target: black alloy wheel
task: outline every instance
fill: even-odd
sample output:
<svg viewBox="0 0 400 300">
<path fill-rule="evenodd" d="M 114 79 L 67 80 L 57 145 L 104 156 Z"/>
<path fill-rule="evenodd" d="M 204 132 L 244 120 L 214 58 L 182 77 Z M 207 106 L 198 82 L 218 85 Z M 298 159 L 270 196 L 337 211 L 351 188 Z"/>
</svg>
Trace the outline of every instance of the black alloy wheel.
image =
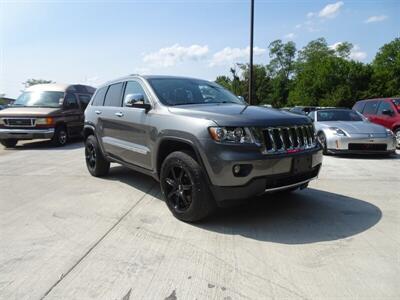
<svg viewBox="0 0 400 300">
<path fill-rule="evenodd" d="M 175 164 L 170 166 L 167 172 L 168 176 L 164 179 L 165 183 L 166 197 L 169 204 L 173 206 L 175 211 L 178 213 L 182 213 L 188 210 L 192 202 L 193 184 L 190 174 L 182 165 Z"/>
</svg>

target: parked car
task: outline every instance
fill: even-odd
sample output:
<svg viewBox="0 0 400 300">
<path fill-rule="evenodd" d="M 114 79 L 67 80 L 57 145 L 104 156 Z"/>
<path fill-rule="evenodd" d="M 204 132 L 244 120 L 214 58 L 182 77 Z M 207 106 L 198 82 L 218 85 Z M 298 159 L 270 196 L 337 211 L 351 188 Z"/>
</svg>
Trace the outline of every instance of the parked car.
<svg viewBox="0 0 400 300">
<path fill-rule="evenodd" d="M 324 154 L 331 153 L 381 153 L 390 154 L 395 152 L 396 146 L 396 140 L 392 131 L 384 127 L 370 122 L 358 112 L 348 109 L 328 109 L 326 110 L 318 110 L 313 112 L 308 115 L 314 122 L 316 132 L 323 147 Z"/>
<path fill-rule="evenodd" d="M 290 107 L 289 111 L 296 114 L 304 115 L 308 115 L 311 111 L 315 111 L 316 109 L 316 107 L 312 106 L 296 106 L 291 108 Z"/>
<path fill-rule="evenodd" d="M 5 109 L 0 112 L 0 143 L 7 147 L 14 147 L 19 140 L 46 139 L 52 139 L 55 145 L 61 146 L 66 144 L 69 138 L 81 135 L 84 121 L 84 111 L 96 89 L 90 86 L 73 84 L 68 85 L 64 84 L 39 84 L 28 88 L 21 94 L 11 107 Z"/>
<path fill-rule="evenodd" d="M 385 98 L 383 99 L 378 99 L 362 100 L 357 102 L 353 107 L 353 109 L 361 113 L 368 118 L 371 122 L 382 125 L 389 129 L 393 131 L 396 137 L 397 143 L 397 147 L 400 147 L 400 98 Z"/>
<path fill-rule="evenodd" d="M 109 172 L 110 162 L 116 162 L 151 176 L 160 182 L 162 193 L 168 207 L 176 218 L 185 221 L 197 221 L 212 213 L 216 206 L 226 201 L 243 199 L 273 191 L 303 189 L 318 175 L 322 160 L 322 150 L 315 137 L 313 125 L 309 118 L 277 110 L 248 105 L 234 95 L 217 84 L 203 80 L 180 77 L 158 76 L 130 76 L 107 83 L 98 88 L 85 112 L 85 126 L 84 130 L 86 163 L 89 172 L 94 176 L 105 176 Z"/>
</svg>

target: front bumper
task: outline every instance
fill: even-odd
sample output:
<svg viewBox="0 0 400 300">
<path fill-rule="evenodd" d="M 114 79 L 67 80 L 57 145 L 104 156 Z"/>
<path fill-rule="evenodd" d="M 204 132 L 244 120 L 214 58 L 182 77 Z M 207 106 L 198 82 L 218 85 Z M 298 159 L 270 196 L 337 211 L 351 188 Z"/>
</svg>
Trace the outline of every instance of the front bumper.
<svg viewBox="0 0 400 300">
<path fill-rule="evenodd" d="M 387 153 L 391 153 L 395 152 L 396 148 L 396 139 L 394 136 L 378 137 L 367 137 L 363 135 L 359 135 L 357 136 L 332 136 L 327 138 L 327 148 L 328 152 L 333 153 L 337 153 L 372 154 Z M 376 146 L 379 145 L 379 147 Z"/>
<path fill-rule="evenodd" d="M 286 189 L 307 184 L 311 180 L 318 176 L 319 171 L 322 161 L 322 151 L 319 144 L 314 148 L 295 153 L 268 154 L 264 154 L 255 146 L 239 146 L 218 144 L 213 142 L 204 142 L 202 154 L 207 154 L 202 159 L 210 181 L 211 189 L 216 200 L 220 201 L 234 199 L 244 199 L 270 191 L 282 189 Z M 294 168 L 294 162 L 301 158 L 306 159 L 310 169 L 300 172 Z M 233 172 L 236 165 L 245 166 L 250 166 L 248 172 L 238 175 Z"/>
<path fill-rule="evenodd" d="M 49 128 L 47 129 L 0 129 L 0 139 L 16 139 L 21 140 L 42 139 L 51 139 L 54 135 L 55 128 Z"/>
</svg>

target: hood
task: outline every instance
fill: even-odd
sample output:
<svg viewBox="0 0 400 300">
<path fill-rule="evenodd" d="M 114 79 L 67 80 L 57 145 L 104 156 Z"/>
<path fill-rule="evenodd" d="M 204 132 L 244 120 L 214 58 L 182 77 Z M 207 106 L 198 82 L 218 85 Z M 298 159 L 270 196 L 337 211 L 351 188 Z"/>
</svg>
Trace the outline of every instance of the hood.
<svg viewBox="0 0 400 300">
<path fill-rule="evenodd" d="M 296 125 L 311 124 L 311 120 L 308 117 L 297 115 L 287 112 L 274 109 L 256 106 L 247 106 L 235 104 L 217 104 L 203 104 L 169 107 L 169 111 L 174 114 L 197 118 L 212 120 L 219 126 L 259 126 L 263 127 L 272 126 L 285 126 Z"/>
<path fill-rule="evenodd" d="M 347 121 L 332 121 L 328 122 L 318 122 L 325 127 L 337 127 L 350 134 L 386 134 L 386 130 L 383 126 L 368 122 L 358 121 L 359 122 Z"/>
<path fill-rule="evenodd" d="M 0 117 L 44 117 L 57 114 L 61 111 L 61 108 L 53 108 L 33 107 L 10 107 L 0 111 Z"/>
</svg>

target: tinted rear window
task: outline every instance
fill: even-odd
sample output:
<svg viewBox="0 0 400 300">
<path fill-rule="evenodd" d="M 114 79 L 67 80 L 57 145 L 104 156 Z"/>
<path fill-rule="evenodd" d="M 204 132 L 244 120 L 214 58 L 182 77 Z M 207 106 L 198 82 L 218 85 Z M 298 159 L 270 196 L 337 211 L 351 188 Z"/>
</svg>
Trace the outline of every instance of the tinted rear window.
<svg viewBox="0 0 400 300">
<path fill-rule="evenodd" d="M 377 109 L 379 102 L 380 101 L 367 101 L 363 112 L 365 114 L 376 114 Z"/>
<path fill-rule="evenodd" d="M 104 105 L 104 106 L 121 107 L 122 101 L 122 91 L 123 83 L 118 83 L 116 84 L 110 85 L 105 98 Z"/>
<path fill-rule="evenodd" d="M 105 96 L 107 89 L 107 87 L 102 87 L 104 88 L 100 88 L 95 95 L 92 104 L 94 106 L 103 106 Z"/>
</svg>

